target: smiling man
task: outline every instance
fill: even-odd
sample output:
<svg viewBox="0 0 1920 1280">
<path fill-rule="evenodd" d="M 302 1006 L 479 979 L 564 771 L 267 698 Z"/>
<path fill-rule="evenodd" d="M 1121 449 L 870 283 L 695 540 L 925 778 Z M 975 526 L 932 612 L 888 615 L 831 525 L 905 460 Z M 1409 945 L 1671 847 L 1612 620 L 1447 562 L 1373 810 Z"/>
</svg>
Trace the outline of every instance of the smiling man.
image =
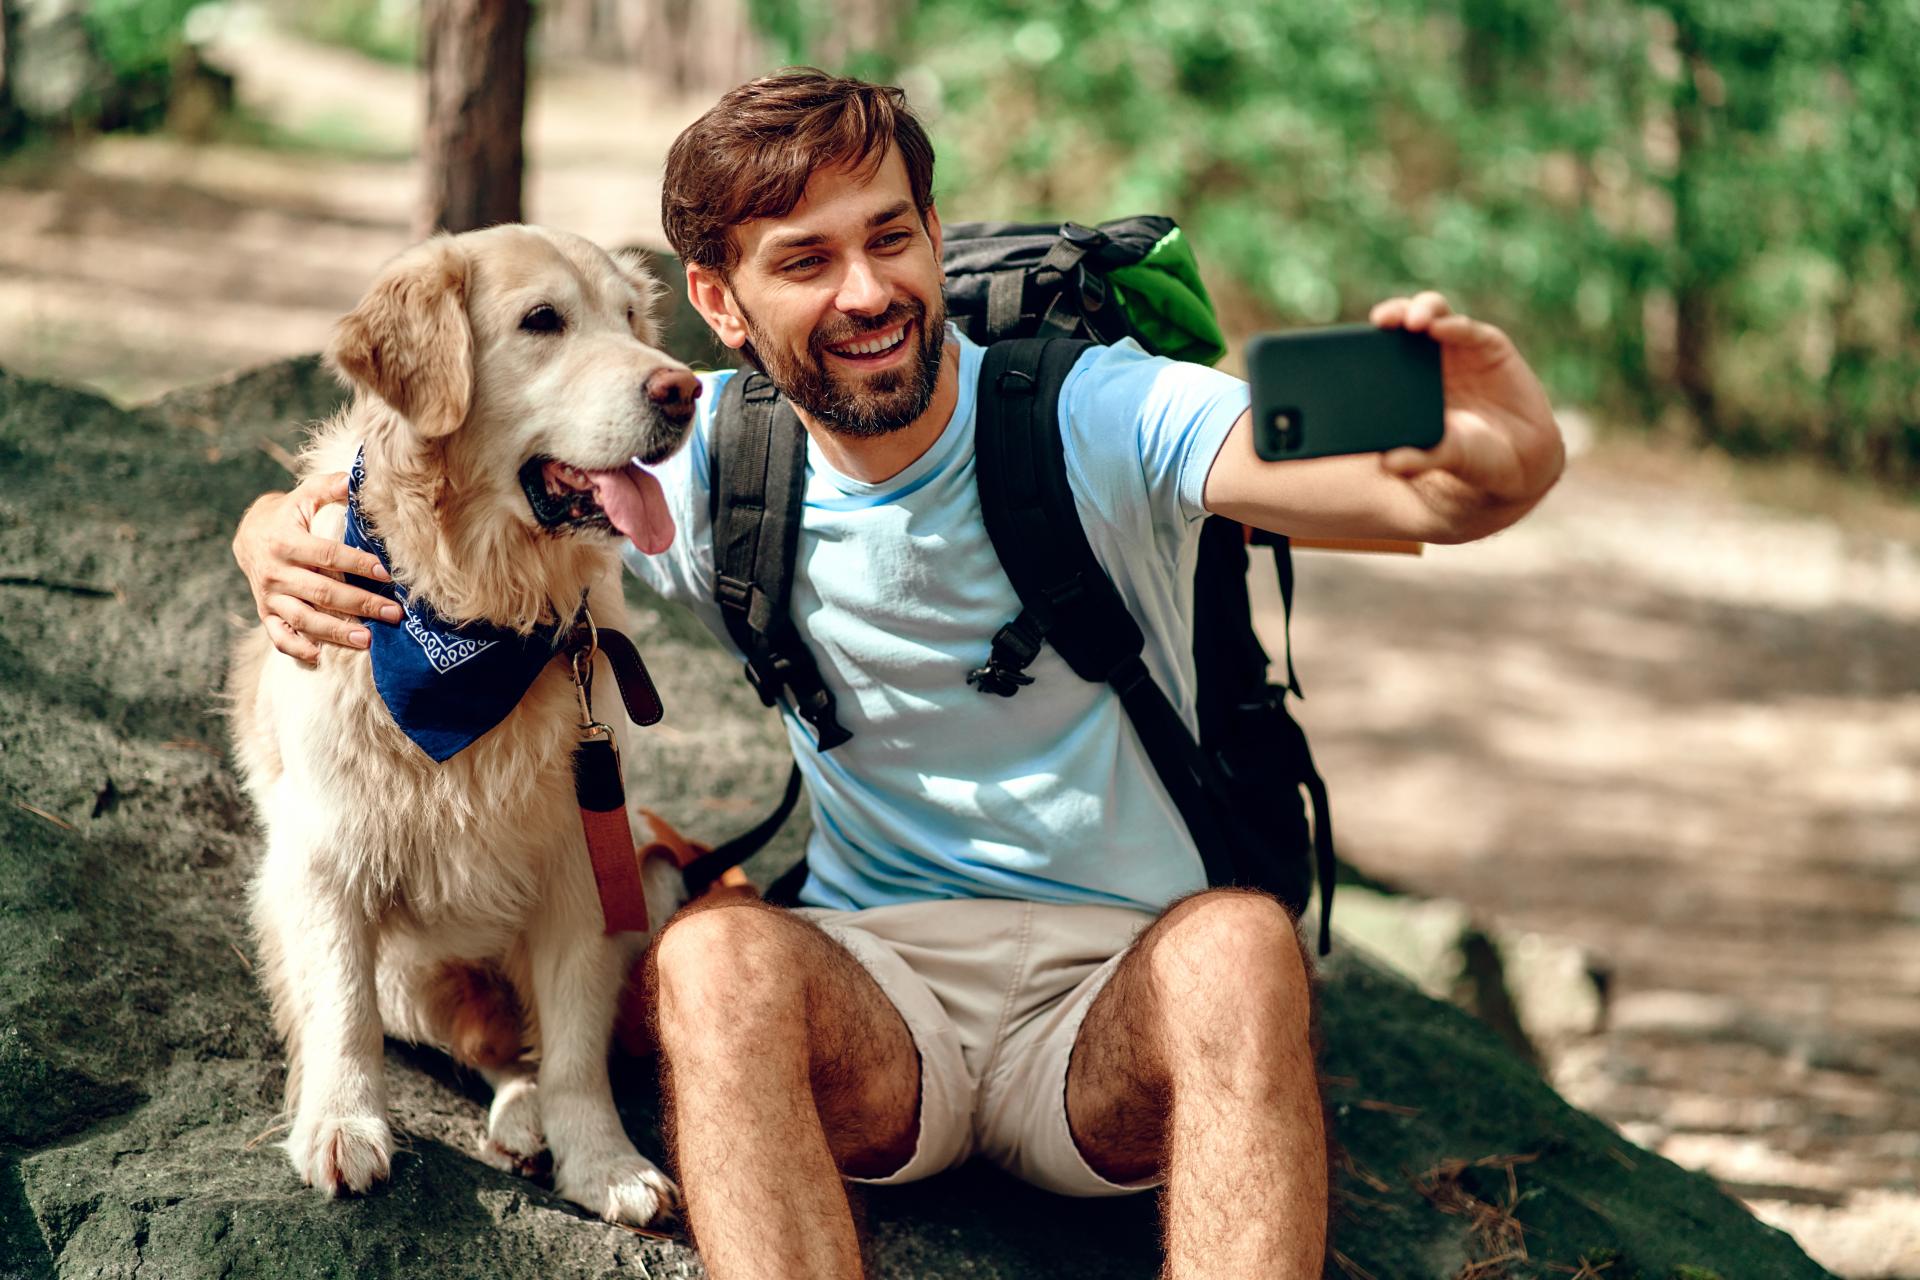
<svg viewBox="0 0 1920 1280">
<path fill-rule="evenodd" d="M 1046 653 L 1019 699 L 983 698 L 960 678 L 1019 605 L 980 519 L 973 437 L 982 349 L 945 325 L 931 146 L 897 90 L 798 70 L 732 90 L 674 143 L 664 180 L 664 226 L 687 267 L 689 297 L 721 341 L 759 366 L 796 410 L 809 441 L 791 615 L 854 736 L 827 754 L 790 706 L 784 716 L 810 799 L 809 875 L 798 911 L 738 899 L 683 913 L 664 929 L 650 956 L 675 1160 L 693 1233 L 714 1277 L 847 1277 L 861 1273 L 859 1246 L 843 1179 L 908 1182 L 980 1154 L 1032 1184 L 1068 1195 L 1114 1195 L 1162 1184 L 1169 1276 L 1319 1277 L 1327 1243 L 1327 1160 L 1306 962 L 1288 911 L 1254 891 L 1207 889 L 1197 850 L 1108 687 L 1076 679 Z M 1090 349 L 1063 386 L 1058 413 L 1075 499 L 1092 547 L 1146 632 L 1149 667 L 1191 718 L 1191 553 L 1209 512 L 1282 533 L 1462 541 L 1509 526 L 1546 494 L 1562 467 L 1561 441 L 1542 388 L 1506 336 L 1425 294 L 1376 306 L 1373 321 L 1428 332 L 1442 344 L 1447 432 L 1437 449 L 1268 465 L 1253 453 L 1245 384 L 1212 370 L 1149 356 L 1131 344 Z M 342 615 L 379 608 L 304 566 L 336 562 L 304 533 L 307 516 L 332 491 L 321 484 L 255 504 L 235 549 L 286 651 L 357 641 Z M 707 375 L 690 446 L 657 470 L 679 536 L 664 554 L 627 553 L 631 569 L 728 638 L 716 604 L 710 506 L 712 419 L 731 373 Z"/>
</svg>

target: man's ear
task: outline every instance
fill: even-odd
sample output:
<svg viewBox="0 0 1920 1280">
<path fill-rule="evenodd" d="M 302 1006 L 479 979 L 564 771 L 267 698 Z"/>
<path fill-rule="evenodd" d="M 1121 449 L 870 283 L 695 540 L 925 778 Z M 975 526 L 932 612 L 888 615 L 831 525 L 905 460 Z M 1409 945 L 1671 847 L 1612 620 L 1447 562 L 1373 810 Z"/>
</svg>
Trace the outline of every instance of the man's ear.
<svg viewBox="0 0 1920 1280">
<path fill-rule="evenodd" d="M 717 270 L 690 262 L 685 265 L 689 300 L 721 342 L 730 349 L 737 350 L 746 344 L 748 335 L 744 317 L 730 288 Z"/>
<path fill-rule="evenodd" d="M 466 307 L 469 279 L 467 258 L 448 236 L 440 235 L 408 251 L 384 271 L 355 309 L 336 324 L 326 359 L 348 379 L 387 402 L 423 437 L 446 436 L 464 423 L 472 402 L 473 341 Z"/>
<path fill-rule="evenodd" d="M 660 281 L 653 268 L 651 256 L 639 249 L 624 248 L 610 255 L 617 268 L 638 295 L 634 303 L 632 327 L 635 336 L 646 346 L 657 346 L 660 335 L 660 305 L 667 295 L 667 286 Z"/>
</svg>

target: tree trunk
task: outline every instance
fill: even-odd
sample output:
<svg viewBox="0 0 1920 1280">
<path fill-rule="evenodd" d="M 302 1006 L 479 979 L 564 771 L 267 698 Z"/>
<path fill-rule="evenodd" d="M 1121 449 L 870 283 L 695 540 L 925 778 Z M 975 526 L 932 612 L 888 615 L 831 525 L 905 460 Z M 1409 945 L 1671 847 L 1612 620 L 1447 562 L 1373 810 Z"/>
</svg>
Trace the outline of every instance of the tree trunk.
<svg viewBox="0 0 1920 1280">
<path fill-rule="evenodd" d="M 422 7 L 423 55 L 427 86 L 427 114 L 422 146 L 426 188 L 414 229 L 420 237 L 439 229 L 455 233 L 489 225 L 522 220 L 523 134 L 525 111 L 530 0 L 425 0 Z"/>
<path fill-rule="evenodd" d="M 1713 292 L 1717 279 L 1701 266 L 1712 253 L 1704 230 L 1695 179 L 1708 143 L 1707 109 L 1698 92 L 1697 74 L 1704 61 L 1699 36 L 1683 6 L 1675 6 L 1676 48 L 1681 60 L 1673 108 L 1677 151 L 1671 190 L 1674 214 L 1673 246 L 1677 256 L 1675 280 L 1677 311 L 1675 375 L 1680 391 L 1694 417 L 1699 440 L 1707 444 L 1722 443 L 1723 431 L 1714 384 L 1713 357 L 1716 321 Z"/>
<path fill-rule="evenodd" d="M 0 0 L 0 153 L 10 149 L 19 139 L 24 123 L 15 104 L 12 83 L 12 70 L 16 44 L 15 35 L 16 13 L 12 0 Z"/>
</svg>

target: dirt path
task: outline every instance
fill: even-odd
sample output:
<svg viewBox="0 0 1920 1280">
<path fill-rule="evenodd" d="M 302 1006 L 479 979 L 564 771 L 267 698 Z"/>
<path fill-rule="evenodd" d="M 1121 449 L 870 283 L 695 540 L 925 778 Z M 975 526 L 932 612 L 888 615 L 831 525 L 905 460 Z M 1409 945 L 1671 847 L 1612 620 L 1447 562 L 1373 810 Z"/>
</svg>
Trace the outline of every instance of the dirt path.
<svg viewBox="0 0 1920 1280">
<path fill-rule="evenodd" d="M 1643 474 L 1615 455 L 1575 462 L 1564 485 L 1526 523 L 1491 541 L 1407 560 L 1301 555 L 1296 650 L 1309 696 L 1303 714 L 1335 797 L 1343 850 L 1360 866 L 1407 888 L 1462 900 L 1499 925 L 1582 943 L 1613 972 L 1609 1031 L 1556 1052 L 1549 1067 L 1562 1092 L 1678 1162 L 1710 1172 L 1834 1268 L 1855 1276 L 1920 1276 L 1920 700 L 1920 552 L 1912 541 L 1841 533 L 1831 522 L 1776 514 L 1710 491 L 1699 467 Z"/>
<path fill-rule="evenodd" d="M 1895 513 L 1872 527 L 1774 514 L 1732 498 L 1718 472 L 1696 463 L 1613 448 L 1580 460 L 1542 511 L 1502 538 L 1413 560 L 1301 556 L 1296 648 L 1310 697 L 1303 714 L 1332 787 L 1347 855 L 1366 871 L 1420 892 L 1459 898 L 1496 923 L 1583 943 L 1614 973 L 1610 1030 L 1555 1054 L 1550 1070 L 1565 1093 L 1652 1147 L 1724 1181 L 1845 1275 L 1920 1277 L 1920 684 L 1920 521 Z M 336 145 L 295 150 L 106 138 L 70 156 L 0 173 L 0 367 L 95 385 L 127 401 L 322 344 L 329 325 L 408 235 L 417 94 L 411 73 L 279 38 L 240 12 L 224 43 L 247 103 L 287 135 Z M 538 80 L 530 125 L 529 215 L 613 243 L 658 240 L 657 175 L 668 140 L 704 104 L 670 101 L 617 70 L 582 68 Z"/>
</svg>

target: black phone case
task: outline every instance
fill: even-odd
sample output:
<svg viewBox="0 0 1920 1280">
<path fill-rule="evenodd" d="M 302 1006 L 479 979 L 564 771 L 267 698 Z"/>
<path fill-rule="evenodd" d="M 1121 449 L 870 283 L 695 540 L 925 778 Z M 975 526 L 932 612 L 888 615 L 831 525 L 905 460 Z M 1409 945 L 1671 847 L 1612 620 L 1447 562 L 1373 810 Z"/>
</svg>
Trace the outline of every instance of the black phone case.
<svg viewBox="0 0 1920 1280">
<path fill-rule="evenodd" d="M 1246 355 L 1251 384 L 1251 410 L 1256 451 L 1263 460 L 1274 461 L 1380 451 L 1403 446 L 1430 448 L 1438 444 L 1443 433 L 1443 395 L 1439 345 L 1427 335 L 1363 324 L 1259 335 L 1249 343 Z"/>
</svg>

